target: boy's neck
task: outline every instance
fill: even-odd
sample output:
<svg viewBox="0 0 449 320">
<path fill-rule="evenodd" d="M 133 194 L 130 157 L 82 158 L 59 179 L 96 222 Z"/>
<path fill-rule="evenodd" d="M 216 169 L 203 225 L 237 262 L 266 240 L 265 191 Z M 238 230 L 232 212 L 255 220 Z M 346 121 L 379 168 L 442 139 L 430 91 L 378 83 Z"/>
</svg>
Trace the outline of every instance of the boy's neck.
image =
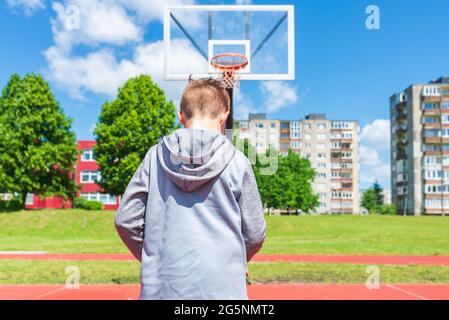
<svg viewBox="0 0 449 320">
<path fill-rule="evenodd" d="M 223 134 L 223 129 L 218 120 L 206 118 L 192 118 L 186 123 L 185 128 L 192 129 L 203 130 L 207 130 L 214 131 L 220 134 Z"/>
</svg>

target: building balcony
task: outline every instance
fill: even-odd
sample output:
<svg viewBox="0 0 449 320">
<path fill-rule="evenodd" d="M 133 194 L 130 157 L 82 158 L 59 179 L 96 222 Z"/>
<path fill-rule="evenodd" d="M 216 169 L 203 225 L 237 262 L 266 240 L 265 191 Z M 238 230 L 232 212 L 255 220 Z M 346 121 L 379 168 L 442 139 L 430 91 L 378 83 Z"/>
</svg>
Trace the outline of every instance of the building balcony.
<svg viewBox="0 0 449 320">
<path fill-rule="evenodd" d="M 353 178 L 337 177 L 332 177 L 331 180 L 333 182 L 350 183 L 352 183 L 353 179 Z"/>
<path fill-rule="evenodd" d="M 331 189 L 332 192 L 353 192 L 353 190 L 352 186 L 347 188 L 345 188 L 342 186 L 341 188 Z M 334 198 L 333 196 L 332 198 Z M 339 197 L 338 199 L 340 199 Z"/>
<path fill-rule="evenodd" d="M 423 210 L 423 213 L 427 215 L 443 215 L 443 212 L 445 215 L 449 215 L 449 207 L 445 207 L 444 209 L 438 208 L 429 208 L 425 207 Z"/>
<path fill-rule="evenodd" d="M 437 103 L 441 101 L 441 96 L 423 96 L 422 99 L 423 102 L 432 102 Z"/>
<path fill-rule="evenodd" d="M 422 124 L 424 129 L 436 129 L 445 128 L 449 129 L 449 125 L 447 124 L 442 124 L 438 122 L 439 123 L 424 123 Z"/>
<path fill-rule="evenodd" d="M 426 156 L 441 156 L 441 155 L 445 156 L 449 156 L 449 150 L 444 151 L 438 150 L 436 151 L 423 151 L 423 155 Z"/>
<path fill-rule="evenodd" d="M 404 123 L 402 124 L 394 125 L 392 129 L 393 132 L 401 133 L 405 133 L 407 131 L 407 127 L 406 123 Z"/>
<path fill-rule="evenodd" d="M 423 137 L 424 143 L 433 144 L 449 144 L 449 137 Z"/>
<path fill-rule="evenodd" d="M 449 194 L 447 193 L 435 193 L 433 194 L 424 194 L 424 199 L 422 200 L 431 199 L 441 199 L 441 198 L 445 199 L 449 199 Z"/>
<path fill-rule="evenodd" d="M 442 111 L 441 109 L 423 109 L 422 112 L 423 115 L 428 116 L 432 116 L 439 115 L 443 112 Z"/>
<path fill-rule="evenodd" d="M 395 116 L 395 122 L 398 123 L 405 122 L 407 119 L 407 114 L 404 112 L 397 112 Z"/>
</svg>

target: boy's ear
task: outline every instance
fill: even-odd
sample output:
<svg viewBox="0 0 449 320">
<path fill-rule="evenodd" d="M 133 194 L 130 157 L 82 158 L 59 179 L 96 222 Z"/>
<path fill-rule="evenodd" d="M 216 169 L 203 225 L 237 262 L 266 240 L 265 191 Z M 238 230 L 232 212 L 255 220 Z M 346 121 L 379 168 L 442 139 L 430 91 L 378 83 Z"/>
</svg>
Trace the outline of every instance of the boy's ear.
<svg viewBox="0 0 449 320">
<path fill-rule="evenodd" d="M 178 111 L 177 114 L 179 120 L 181 124 L 185 127 L 186 125 L 186 120 L 185 116 L 182 111 Z"/>
<path fill-rule="evenodd" d="M 231 111 L 227 111 L 227 112 L 222 114 L 220 118 L 220 124 L 222 125 L 226 123 L 228 116 L 229 118 L 230 112 Z"/>
</svg>

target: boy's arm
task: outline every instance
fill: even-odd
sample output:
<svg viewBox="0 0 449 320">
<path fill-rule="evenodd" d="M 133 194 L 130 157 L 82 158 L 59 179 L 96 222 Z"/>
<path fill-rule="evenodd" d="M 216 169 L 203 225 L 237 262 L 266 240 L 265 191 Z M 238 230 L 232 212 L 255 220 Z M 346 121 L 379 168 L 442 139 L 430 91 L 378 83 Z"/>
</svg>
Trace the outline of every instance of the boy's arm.
<svg viewBox="0 0 449 320">
<path fill-rule="evenodd" d="M 115 220 L 115 226 L 120 237 L 124 243 L 135 257 L 140 261 L 143 241 L 144 229 L 144 219 L 149 189 L 149 180 L 150 152 L 148 152 L 145 158 L 130 181 L 122 198 Z"/>
<path fill-rule="evenodd" d="M 266 223 L 264 218 L 263 207 L 260 197 L 255 177 L 250 164 L 249 160 L 244 175 L 242 192 L 238 201 L 242 217 L 242 231 L 246 247 L 247 261 L 250 261 L 253 257 L 261 248 L 265 240 L 266 234 Z"/>
</svg>

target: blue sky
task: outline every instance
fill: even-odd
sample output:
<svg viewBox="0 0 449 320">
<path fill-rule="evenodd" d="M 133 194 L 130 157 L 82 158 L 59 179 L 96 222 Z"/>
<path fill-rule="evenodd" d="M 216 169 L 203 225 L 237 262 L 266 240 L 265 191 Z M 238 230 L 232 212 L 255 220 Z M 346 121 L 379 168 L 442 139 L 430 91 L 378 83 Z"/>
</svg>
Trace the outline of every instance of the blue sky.
<svg viewBox="0 0 449 320">
<path fill-rule="evenodd" d="M 362 136 L 360 155 L 361 159 L 361 186 L 365 187 L 377 178 L 384 186 L 389 187 L 388 97 L 413 83 L 426 82 L 449 73 L 448 54 L 449 0 L 331 0 L 273 1 L 252 0 L 252 4 L 296 4 L 296 81 L 275 83 L 249 82 L 242 83 L 236 107 L 239 114 L 245 114 L 250 111 L 267 111 L 267 102 L 278 107 L 270 109 L 269 118 L 298 119 L 312 112 L 326 113 L 330 119 L 347 119 L 360 121 Z M 68 115 L 74 119 L 73 127 L 79 139 L 92 139 L 91 132 L 103 103 L 108 99 L 112 99 L 117 88 L 127 76 L 143 70 L 159 70 L 160 61 L 148 59 L 161 51 L 162 25 L 159 12 L 165 2 L 161 0 L 145 1 L 108 0 L 106 5 L 100 0 L 62 0 L 53 2 L 42 0 L 5 0 L 0 3 L 0 40 L 3 45 L 0 51 L 0 86 L 4 86 L 12 73 L 38 72 L 44 75 L 50 82 L 57 98 Z M 65 31 L 59 19 L 69 4 L 76 4 L 81 10 L 80 29 L 76 34 Z M 380 8 L 381 30 L 368 30 L 365 26 L 367 5 L 376 5 Z M 164 83 L 158 71 L 152 75 L 167 92 L 170 99 L 177 100 L 183 84 Z M 235 1 L 174 0 L 180 3 L 215 4 L 219 3 L 234 4 Z"/>
</svg>

